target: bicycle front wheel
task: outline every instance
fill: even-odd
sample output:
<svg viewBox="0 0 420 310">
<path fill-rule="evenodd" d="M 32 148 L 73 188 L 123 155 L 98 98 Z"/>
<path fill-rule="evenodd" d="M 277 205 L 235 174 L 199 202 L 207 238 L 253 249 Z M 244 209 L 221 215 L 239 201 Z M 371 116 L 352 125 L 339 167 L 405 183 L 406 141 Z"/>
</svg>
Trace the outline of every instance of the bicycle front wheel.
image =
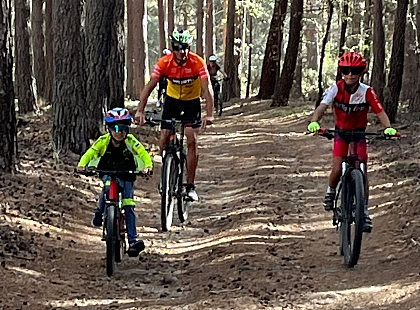
<svg viewBox="0 0 420 310">
<path fill-rule="evenodd" d="M 177 203 L 178 209 L 178 216 L 181 223 L 185 222 L 188 218 L 190 208 L 190 204 L 191 202 L 186 199 L 186 194 L 184 191 L 184 180 L 186 180 L 187 169 L 186 162 L 187 164 L 186 159 L 184 154 L 181 154 L 182 158 L 181 159 L 181 170 L 179 174 L 178 185 Z"/>
<path fill-rule="evenodd" d="M 161 179 L 162 185 L 161 208 L 161 221 L 162 231 L 168 231 L 172 224 L 174 207 L 176 200 L 177 179 L 178 173 L 178 166 L 173 154 L 166 154 L 163 162 L 163 166 Z"/>
<path fill-rule="evenodd" d="M 342 241 L 344 260 L 345 265 L 351 268 L 356 265 L 360 256 L 363 232 L 364 217 L 363 219 L 364 211 L 365 196 L 364 193 L 364 182 L 362 172 L 355 169 L 350 172 L 350 174 L 345 182 L 345 195 L 343 195 L 346 202 L 344 206 L 343 214 Z"/>
<path fill-rule="evenodd" d="M 116 218 L 115 216 L 116 208 L 114 205 L 110 205 L 107 207 L 106 228 L 106 270 L 109 277 L 114 273 L 115 266 L 116 248 L 116 242 L 117 238 L 116 233 Z"/>
</svg>

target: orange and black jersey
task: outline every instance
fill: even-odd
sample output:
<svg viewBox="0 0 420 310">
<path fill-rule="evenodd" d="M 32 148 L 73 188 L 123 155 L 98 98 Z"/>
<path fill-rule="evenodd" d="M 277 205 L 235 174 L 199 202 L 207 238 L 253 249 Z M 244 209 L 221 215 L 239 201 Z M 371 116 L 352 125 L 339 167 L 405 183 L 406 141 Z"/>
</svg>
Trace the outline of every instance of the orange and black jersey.
<svg viewBox="0 0 420 310">
<path fill-rule="evenodd" d="M 151 77 L 159 80 L 164 76 L 166 76 L 168 81 L 167 91 L 167 95 L 173 98 L 186 101 L 199 98 L 201 94 L 201 80 L 205 79 L 209 79 L 209 75 L 206 64 L 203 58 L 194 53 L 189 52 L 186 62 L 182 65 L 178 65 L 175 60 L 173 54 L 167 55 L 159 59 L 152 73 Z"/>
</svg>

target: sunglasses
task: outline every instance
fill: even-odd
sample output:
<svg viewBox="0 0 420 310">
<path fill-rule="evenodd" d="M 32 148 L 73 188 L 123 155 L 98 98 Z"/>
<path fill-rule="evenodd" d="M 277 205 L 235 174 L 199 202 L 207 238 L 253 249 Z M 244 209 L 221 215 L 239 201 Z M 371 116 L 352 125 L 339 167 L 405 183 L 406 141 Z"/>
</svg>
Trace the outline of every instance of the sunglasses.
<svg viewBox="0 0 420 310">
<path fill-rule="evenodd" d="M 184 50 L 184 51 L 188 49 L 189 49 L 189 45 L 187 44 L 182 44 L 172 43 L 172 47 L 173 51 L 177 51 Z"/>
<path fill-rule="evenodd" d="M 124 133 L 128 133 L 129 131 L 130 126 L 126 125 L 112 125 L 110 126 L 109 127 L 109 128 L 117 133 L 121 133 L 120 132 Z"/>
<path fill-rule="evenodd" d="M 364 70 L 364 68 L 362 67 L 340 67 L 341 73 L 344 75 L 349 75 L 350 73 L 350 72 L 354 75 L 360 75 Z"/>
</svg>

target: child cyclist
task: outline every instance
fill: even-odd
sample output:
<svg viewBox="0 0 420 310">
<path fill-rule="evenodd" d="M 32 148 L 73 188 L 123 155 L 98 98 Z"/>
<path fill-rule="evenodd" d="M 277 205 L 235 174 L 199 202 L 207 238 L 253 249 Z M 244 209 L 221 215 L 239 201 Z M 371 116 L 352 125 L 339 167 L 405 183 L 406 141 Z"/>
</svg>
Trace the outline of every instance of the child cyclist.
<svg viewBox="0 0 420 310">
<path fill-rule="evenodd" d="M 107 134 L 101 136 L 86 152 L 81 158 L 77 170 L 84 171 L 86 166 L 90 167 L 94 167 L 100 170 L 142 171 L 147 174 L 153 167 L 151 157 L 144 147 L 133 135 L 128 133 L 132 118 L 128 110 L 124 108 L 115 108 L 107 112 L 105 118 L 105 122 L 108 130 Z M 134 192 L 134 182 L 136 178 L 134 174 L 128 174 L 117 177 L 118 184 L 123 188 L 123 198 L 122 202 L 126 215 L 126 222 L 129 245 L 129 251 L 138 253 L 144 249 L 144 244 L 142 240 L 137 240 L 136 223 L 136 218 L 134 210 L 135 203 L 133 198 Z M 110 177 L 106 175 L 101 175 L 104 186 L 99 198 L 99 204 L 91 224 L 96 227 L 102 226 L 102 220 L 105 204 L 104 196 L 109 189 L 109 185 Z"/>
<path fill-rule="evenodd" d="M 309 132 L 317 132 L 320 128 L 319 121 L 330 104 L 333 104 L 334 110 L 336 129 L 343 131 L 365 131 L 368 123 L 367 116 L 370 108 L 376 113 L 381 123 L 386 128 L 383 132 L 387 135 L 396 135 L 396 130 L 391 125 L 389 119 L 382 106 L 379 99 L 373 89 L 369 86 L 359 82 L 360 78 L 366 68 L 366 61 L 361 55 L 355 52 L 345 52 L 339 60 L 338 66 L 343 78 L 331 87 L 329 89 L 324 96 L 319 107 L 315 110 L 308 128 Z M 341 176 L 341 167 L 342 157 L 347 157 L 349 141 L 344 137 L 339 134 L 334 138 L 333 151 L 333 167 L 329 179 L 329 184 L 324 202 L 325 211 L 329 211 L 333 209 L 336 187 Z M 373 226 L 368 211 L 368 183 L 366 178 L 366 195 L 363 232 L 371 232 Z M 368 158 L 366 140 L 364 138 L 358 142 L 358 155 L 363 161 L 367 162 Z"/>
</svg>

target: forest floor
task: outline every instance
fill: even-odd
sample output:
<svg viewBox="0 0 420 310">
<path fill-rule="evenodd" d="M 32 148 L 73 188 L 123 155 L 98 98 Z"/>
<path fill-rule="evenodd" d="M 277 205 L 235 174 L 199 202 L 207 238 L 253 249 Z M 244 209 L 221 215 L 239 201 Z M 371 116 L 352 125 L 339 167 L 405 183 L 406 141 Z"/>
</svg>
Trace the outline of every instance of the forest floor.
<svg viewBox="0 0 420 310">
<path fill-rule="evenodd" d="M 125 258 L 110 279 L 105 274 L 105 245 L 100 239 L 102 230 L 93 228 L 90 224 L 100 187 L 100 180 L 73 175 L 78 156 L 61 157 L 61 165 L 55 166 L 50 145 L 50 129 L 49 112 L 20 124 L 18 135 L 21 165 L 19 174 L 0 176 L 0 309 L 412 309 L 420 309 L 420 123 L 413 123 L 401 117 L 397 126 L 407 125 L 400 141 L 372 141 L 370 145 L 370 165 L 371 211 L 374 223 L 373 233 L 364 236 L 360 262 L 354 269 L 346 269 L 338 252 L 338 235 L 331 223 L 331 215 L 324 212 L 322 204 L 331 162 L 331 142 L 323 138 L 304 134 L 312 106 L 302 105 L 272 109 L 267 102 L 255 101 L 229 107 L 223 116 L 200 136 L 200 158 L 197 185 L 202 201 L 192 209 L 188 223 L 183 227 L 176 220 L 170 233 L 160 232 L 160 198 L 156 190 L 161 164 L 156 163 L 155 174 L 151 180 L 138 179 L 136 192 L 138 231 L 148 247 L 138 258 Z M 133 128 L 134 133 L 150 147 L 156 142 L 157 132 L 148 128 Z M 324 126 L 333 125 L 330 115 L 325 118 Z M 380 128 L 372 124 L 371 130 Z"/>
</svg>

